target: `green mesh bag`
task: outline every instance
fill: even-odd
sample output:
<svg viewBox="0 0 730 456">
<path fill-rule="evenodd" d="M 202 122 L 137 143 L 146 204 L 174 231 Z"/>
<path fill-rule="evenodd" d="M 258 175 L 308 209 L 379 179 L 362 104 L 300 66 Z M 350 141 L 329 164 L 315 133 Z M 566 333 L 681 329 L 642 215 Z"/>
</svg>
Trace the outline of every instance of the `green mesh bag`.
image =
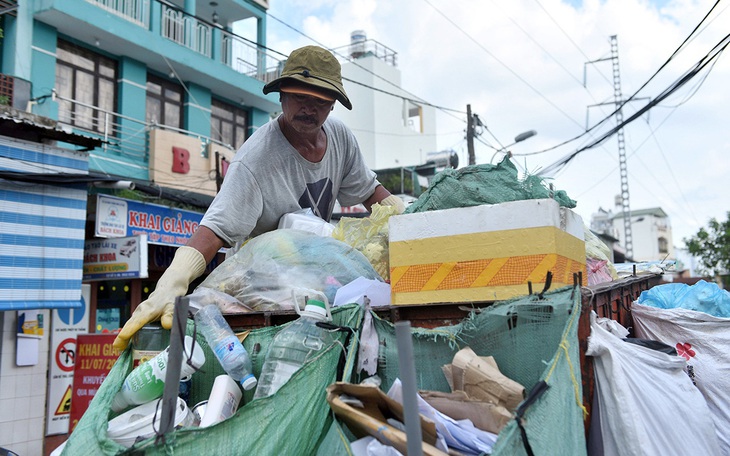
<svg viewBox="0 0 730 456">
<path fill-rule="evenodd" d="M 549 387 L 527 407 L 528 399 L 521 404 L 525 409 L 522 422 L 528 441 L 535 454 L 578 455 L 586 454 L 577 325 L 581 310 L 581 293 L 572 287 L 567 287 L 551 292 L 545 293 L 541 299 L 534 295 L 497 303 L 469 316 L 456 325 L 431 329 L 412 328 L 414 362 L 417 367 L 417 389 L 448 392 L 450 388 L 440 367 L 452 362 L 454 356 L 461 348 L 470 347 L 480 356 L 493 356 L 502 373 L 525 386 L 527 397 L 541 390 L 538 386 L 544 381 Z M 374 316 L 380 347 L 377 373 L 382 381 L 381 389 L 387 392 L 398 375 L 398 357 L 394 324 Z M 500 433 L 492 455 L 517 455 L 528 454 L 516 420 L 512 420 Z"/>
<path fill-rule="evenodd" d="M 563 207 L 572 208 L 576 207 L 576 202 L 568 197 L 565 191 L 556 191 L 550 190 L 539 176 L 529 175 L 520 180 L 516 168 L 509 158 L 505 157 L 501 162 L 496 165 L 486 164 L 474 165 L 458 169 L 446 169 L 435 176 L 428 189 L 414 202 L 406 209 L 405 213 L 412 213 L 451 208 L 475 206 L 485 204 L 495 204 L 521 200 L 553 198 Z"/>
<path fill-rule="evenodd" d="M 340 379 L 348 382 L 353 369 L 362 314 L 361 307 L 353 304 L 332 309 L 333 324 L 354 329 L 351 333 L 339 332 L 338 340 L 324 351 L 313 361 L 302 368 L 272 396 L 252 401 L 253 391 L 244 393 L 243 404 L 233 417 L 207 428 L 180 428 L 166 435 L 163 443 L 153 437 L 137 443 L 128 449 L 107 438 L 108 421 L 115 416 L 110 413 L 111 402 L 132 367 L 131 349 L 127 349 L 119 358 L 66 443 L 63 455 L 169 454 L 182 455 L 315 455 L 320 444 L 331 431 L 334 419 L 326 399 L 326 387 Z M 206 361 L 201 370 L 193 375 L 189 404 L 207 399 L 216 376 L 224 373 L 202 336 L 197 336 L 206 356 Z M 259 376 L 268 346 L 273 338 L 285 325 L 252 330 L 244 341 L 244 345 L 251 356 L 255 375 Z M 189 320 L 186 332 L 192 335 L 193 325 Z"/>
</svg>

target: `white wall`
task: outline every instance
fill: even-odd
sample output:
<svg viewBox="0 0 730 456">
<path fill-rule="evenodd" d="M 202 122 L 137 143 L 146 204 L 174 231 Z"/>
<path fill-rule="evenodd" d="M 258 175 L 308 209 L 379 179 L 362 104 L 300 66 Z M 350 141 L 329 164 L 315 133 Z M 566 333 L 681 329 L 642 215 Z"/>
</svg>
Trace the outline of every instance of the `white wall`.
<svg viewBox="0 0 730 456">
<path fill-rule="evenodd" d="M 344 87 L 354 107 L 351 112 L 337 103 L 333 116 L 340 118 L 350 127 L 357 138 L 367 165 L 372 169 L 382 169 L 406 166 L 415 166 L 425 162 L 428 153 L 437 151 L 435 116 L 435 109 L 429 106 L 423 106 L 423 133 L 415 131 L 404 124 L 404 100 L 400 97 L 415 98 L 400 88 L 400 70 L 373 56 L 367 56 L 343 64 L 342 69 L 344 78 L 359 82 L 363 85 L 345 81 Z M 386 93 L 396 94 L 402 97 L 393 96 Z"/>
<path fill-rule="evenodd" d="M 38 363 L 33 366 L 16 367 L 16 336 L 17 312 L 13 311 L 0 312 L 1 333 L 0 370 L 0 447 L 11 450 L 23 456 L 42 455 L 45 430 L 46 398 L 49 349 L 49 337 L 47 324 L 39 344 L 40 349 Z M 44 322 L 50 322 L 50 310 L 43 310 Z"/>
<path fill-rule="evenodd" d="M 647 214 L 633 217 L 631 228 L 633 249 L 633 256 L 635 261 L 650 261 L 675 260 L 676 256 L 674 250 L 671 227 L 668 219 Z M 613 220 L 614 229 L 617 229 L 619 239 L 622 246 L 625 246 L 625 239 L 623 222 L 622 218 L 618 217 Z M 667 241 L 666 252 L 660 252 L 658 242 L 659 237 L 664 237 Z"/>
</svg>

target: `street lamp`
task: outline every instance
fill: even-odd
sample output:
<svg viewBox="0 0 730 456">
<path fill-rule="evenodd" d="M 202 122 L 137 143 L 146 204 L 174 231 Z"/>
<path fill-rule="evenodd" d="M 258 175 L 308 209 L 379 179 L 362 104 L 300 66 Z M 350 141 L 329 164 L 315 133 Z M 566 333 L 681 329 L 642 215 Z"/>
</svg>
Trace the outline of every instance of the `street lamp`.
<svg viewBox="0 0 730 456">
<path fill-rule="evenodd" d="M 506 149 L 516 144 L 534 136 L 538 133 L 534 130 L 529 130 L 515 136 L 514 142 L 497 150 L 490 161 L 490 165 L 493 161 L 497 154 L 501 152 L 509 155 L 509 151 Z"/>
</svg>

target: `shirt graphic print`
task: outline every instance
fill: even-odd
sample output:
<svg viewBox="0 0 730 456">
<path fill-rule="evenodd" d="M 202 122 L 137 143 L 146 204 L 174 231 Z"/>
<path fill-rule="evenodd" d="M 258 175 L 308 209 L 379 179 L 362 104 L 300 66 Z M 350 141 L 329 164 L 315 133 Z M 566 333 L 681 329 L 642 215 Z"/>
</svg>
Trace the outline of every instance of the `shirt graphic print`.
<svg viewBox="0 0 730 456">
<path fill-rule="evenodd" d="M 308 184 L 299 200 L 299 204 L 301 208 L 311 208 L 314 214 L 324 220 L 329 222 L 331 217 L 333 193 L 333 183 L 328 177 L 314 183 Z"/>
</svg>

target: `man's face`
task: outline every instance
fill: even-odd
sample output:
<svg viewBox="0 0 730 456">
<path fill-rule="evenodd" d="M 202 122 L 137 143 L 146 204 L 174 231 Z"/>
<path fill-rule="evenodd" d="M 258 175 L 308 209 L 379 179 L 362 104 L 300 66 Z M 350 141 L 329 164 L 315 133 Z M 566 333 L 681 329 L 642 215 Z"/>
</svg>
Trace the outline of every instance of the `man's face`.
<svg viewBox="0 0 730 456">
<path fill-rule="evenodd" d="M 284 121 L 296 131 L 302 133 L 313 133 L 320 129 L 331 111 L 334 101 L 330 101 L 308 95 L 293 93 L 281 92 L 281 98 Z"/>
</svg>

